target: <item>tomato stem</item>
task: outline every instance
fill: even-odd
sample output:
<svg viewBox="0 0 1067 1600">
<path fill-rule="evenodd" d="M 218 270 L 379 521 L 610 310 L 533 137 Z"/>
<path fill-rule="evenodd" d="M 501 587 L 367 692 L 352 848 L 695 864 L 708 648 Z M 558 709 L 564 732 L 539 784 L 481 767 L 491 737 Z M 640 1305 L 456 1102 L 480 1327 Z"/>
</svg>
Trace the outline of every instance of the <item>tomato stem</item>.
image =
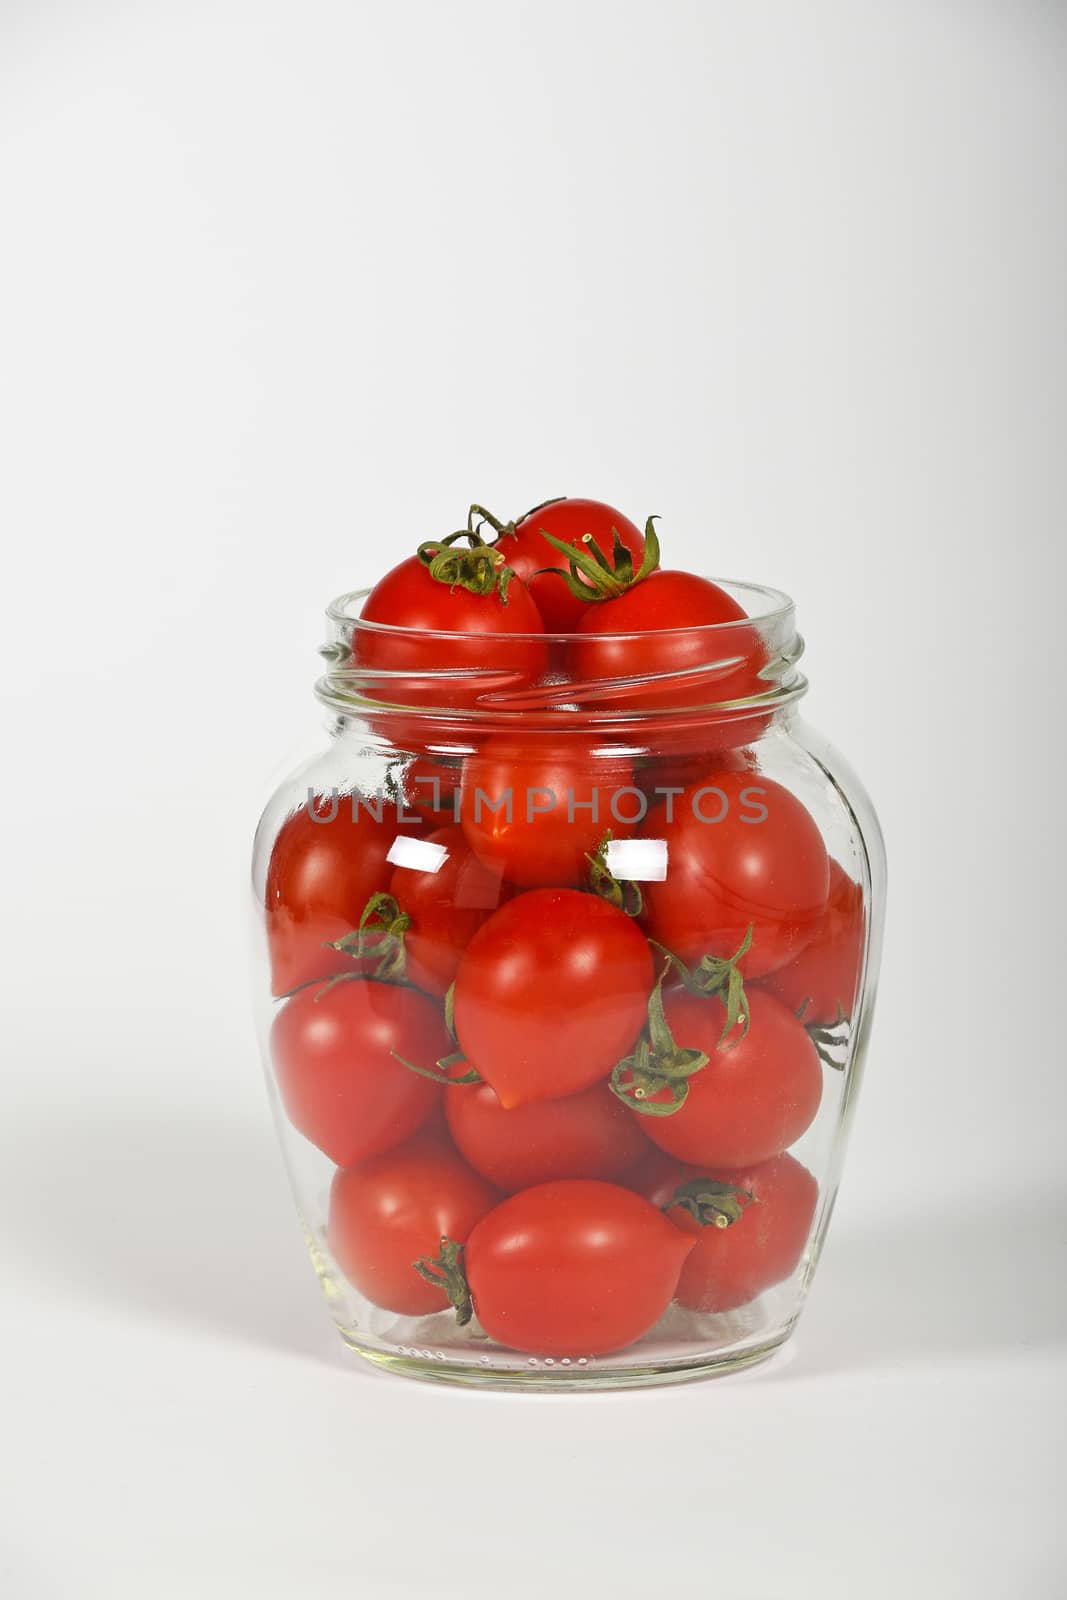
<svg viewBox="0 0 1067 1600">
<path fill-rule="evenodd" d="M 456 1076 L 450 1069 L 466 1058 L 461 1050 L 438 1059 L 434 1069 L 423 1067 L 412 1062 L 393 1049 L 389 1054 L 408 1069 L 425 1078 L 447 1087 L 479 1083 L 483 1081 L 476 1069 L 471 1068 L 465 1073 Z"/>
<path fill-rule="evenodd" d="M 612 830 L 608 829 L 594 853 L 586 853 L 585 859 L 589 864 L 589 889 L 632 918 L 640 916 L 643 909 L 643 895 L 639 884 L 632 880 L 618 880 L 607 865 L 607 849 L 613 838 Z"/>
<path fill-rule="evenodd" d="M 427 567 L 432 578 L 453 588 L 461 587 L 476 595 L 490 595 L 496 592 L 502 604 L 507 605 L 507 589 L 514 574 L 501 553 L 483 541 L 475 530 L 468 528 L 450 534 L 439 540 L 426 541 L 418 547 L 417 556 Z M 469 549 L 453 549 L 455 542 L 466 539 L 469 543 Z"/>
<path fill-rule="evenodd" d="M 641 582 L 659 565 L 660 547 L 654 525 L 656 518 L 652 515 L 646 520 L 644 552 L 640 567 L 634 572 L 633 556 L 622 540 L 617 529 L 612 528 L 613 544 L 610 559 L 602 550 L 592 534 L 585 534 L 576 545 L 557 538 L 541 528 L 541 535 L 553 548 L 566 557 L 569 566 L 565 570 L 553 567 L 542 569 L 545 574 L 558 576 L 563 580 L 574 597 L 587 602 L 601 601 L 616 598 Z"/>
<path fill-rule="evenodd" d="M 663 1007 L 662 984 L 670 971 L 673 957 L 665 962 L 649 998 L 647 1025 L 633 1053 L 616 1063 L 609 1080 L 611 1090 L 624 1103 L 642 1114 L 662 1117 L 675 1114 L 688 1098 L 690 1078 L 708 1064 L 709 1056 L 701 1051 L 678 1046 L 674 1041 Z"/>
<path fill-rule="evenodd" d="M 470 1322 L 473 1312 L 473 1305 L 464 1265 L 464 1246 L 443 1235 L 440 1241 L 440 1254 L 436 1257 L 423 1256 L 411 1264 L 425 1281 L 443 1290 L 455 1311 L 458 1325 L 463 1327 Z"/>
<path fill-rule="evenodd" d="M 379 958 L 372 975 L 383 981 L 398 981 L 404 978 L 406 965 L 405 934 L 411 925 L 411 917 L 402 911 L 397 900 L 390 894 L 379 892 L 370 896 L 365 906 L 357 929 L 326 945 L 361 962 Z"/>
<path fill-rule="evenodd" d="M 707 1177 L 700 1177 L 688 1181 L 676 1188 L 671 1198 L 662 1209 L 667 1214 L 675 1205 L 684 1210 L 702 1226 L 710 1225 L 722 1230 L 739 1220 L 746 1206 L 756 1201 L 756 1197 L 746 1189 Z"/>
<path fill-rule="evenodd" d="M 851 1022 L 838 1001 L 838 1015 L 834 1022 L 827 1025 L 805 1024 L 805 1028 L 823 1064 L 837 1071 L 844 1071 L 847 1062 L 851 1031 Z M 810 1003 L 810 996 L 798 1010 L 797 1015 L 802 1022 L 804 1012 Z"/>
<path fill-rule="evenodd" d="M 750 1013 L 739 963 L 751 946 L 755 925 L 750 924 L 737 950 L 728 959 L 707 954 L 691 969 L 677 955 L 655 941 L 650 941 L 676 968 L 683 984 L 691 993 L 707 998 L 714 996 L 720 998 L 726 1006 L 726 1018 L 719 1040 L 719 1047 L 728 1047 L 746 1034 L 750 1023 Z M 729 1037 L 739 1025 L 742 1031 L 734 1038 Z"/>
</svg>

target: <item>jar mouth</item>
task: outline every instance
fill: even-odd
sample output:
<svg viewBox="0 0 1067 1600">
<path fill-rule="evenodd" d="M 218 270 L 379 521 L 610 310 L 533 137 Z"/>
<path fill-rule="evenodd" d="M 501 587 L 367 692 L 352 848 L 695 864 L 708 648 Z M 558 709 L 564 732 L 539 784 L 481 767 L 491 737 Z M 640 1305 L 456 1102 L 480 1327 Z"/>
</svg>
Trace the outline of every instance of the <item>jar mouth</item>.
<svg viewBox="0 0 1067 1600">
<path fill-rule="evenodd" d="M 805 645 L 795 626 L 795 604 L 785 592 L 749 581 L 713 579 L 746 613 L 743 618 L 711 624 L 618 633 L 545 632 L 490 635 L 394 626 L 363 619 L 359 614 L 370 588 L 343 593 L 328 604 L 329 640 L 320 648 L 329 668 L 315 686 L 318 698 L 342 715 L 394 714 L 455 723 L 511 725 L 520 715 L 525 725 L 564 726 L 686 718 L 726 718 L 762 709 L 775 710 L 804 694 L 807 680 L 795 668 Z M 610 656 L 655 640 L 669 662 L 673 654 L 685 658 L 681 669 L 624 671 L 608 677 L 581 678 L 567 668 L 575 652 L 592 640 Z M 543 671 L 517 671 L 516 655 L 529 650 L 543 652 Z M 463 665 L 437 665 L 451 655 Z M 472 665 L 472 640 L 479 659 Z"/>
</svg>

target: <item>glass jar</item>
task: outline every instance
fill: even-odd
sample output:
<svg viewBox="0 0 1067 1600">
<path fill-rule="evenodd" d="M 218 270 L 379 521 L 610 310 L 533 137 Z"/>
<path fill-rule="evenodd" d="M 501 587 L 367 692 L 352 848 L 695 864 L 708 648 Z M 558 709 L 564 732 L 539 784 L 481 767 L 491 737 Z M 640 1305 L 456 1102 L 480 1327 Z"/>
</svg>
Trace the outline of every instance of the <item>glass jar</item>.
<svg viewBox="0 0 1067 1600">
<path fill-rule="evenodd" d="M 801 642 L 788 597 L 751 584 L 723 583 L 748 620 L 658 633 L 587 639 L 580 635 L 466 636 L 389 629 L 360 621 L 360 593 L 330 605 L 326 672 L 315 689 L 328 714 L 326 738 L 269 799 L 255 838 L 253 884 L 257 937 L 256 1010 L 272 1105 L 312 1260 L 340 1334 L 354 1351 L 395 1372 L 464 1383 L 542 1389 L 609 1387 L 683 1380 L 745 1366 L 769 1356 L 792 1332 L 808 1291 L 833 1204 L 872 1017 L 885 887 L 884 850 L 872 806 L 843 759 L 799 720 Z"/>
</svg>

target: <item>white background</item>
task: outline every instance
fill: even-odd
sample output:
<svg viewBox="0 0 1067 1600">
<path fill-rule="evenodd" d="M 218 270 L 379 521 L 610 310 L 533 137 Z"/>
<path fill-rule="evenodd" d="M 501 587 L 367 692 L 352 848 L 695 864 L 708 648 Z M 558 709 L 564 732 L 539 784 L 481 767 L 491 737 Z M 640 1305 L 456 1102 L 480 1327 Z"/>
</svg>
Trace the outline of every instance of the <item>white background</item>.
<svg viewBox="0 0 1067 1600">
<path fill-rule="evenodd" d="M 0 1589 L 15 1600 L 61 1597 L 553 1595 L 1053 1597 L 1067 1584 L 1056 1446 L 1064 1402 L 1062 608 L 1067 402 L 1067 11 L 1055 3 L 446 3 L 120 3 L 0 2 L 0 523 L 4 544 L 2 909 L 3 1037 Z M 459 521 L 472 497 L 509 512 L 559 493 L 598 495 L 660 523 L 675 563 L 773 583 L 795 594 L 813 684 L 808 710 L 862 773 L 885 823 L 892 881 L 884 975 L 865 1098 L 822 1275 L 789 1361 L 761 1374 L 669 1393 L 537 1399 L 443 1393 L 354 1370 L 326 1323 L 276 1158 L 245 1005 L 244 899 L 249 838 L 270 774 L 315 728 L 311 690 L 323 603 Z"/>
</svg>

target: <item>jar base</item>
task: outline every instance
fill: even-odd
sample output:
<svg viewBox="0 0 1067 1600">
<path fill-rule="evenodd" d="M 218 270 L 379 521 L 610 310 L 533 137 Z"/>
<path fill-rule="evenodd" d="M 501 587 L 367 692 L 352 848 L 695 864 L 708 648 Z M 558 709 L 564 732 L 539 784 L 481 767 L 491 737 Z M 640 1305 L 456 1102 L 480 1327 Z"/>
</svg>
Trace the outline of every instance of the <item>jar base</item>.
<svg viewBox="0 0 1067 1600">
<path fill-rule="evenodd" d="M 501 1352 L 499 1364 L 460 1363 L 432 1350 L 391 1350 L 371 1347 L 342 1328 L 338 1330 L 346 1347 L 378 1368 L 404 1377 L 471 1388 L 533 1392 L 591 1392 L 655 1387 L 692 1382 L 734 1374 L 768 1361 L 785 1345 L 792 1331 L 791 1326 L 762 1342 L 711 1353 L 696 1360 L 645 1359 L 627 1364 L 614 1357 L 615 1365 L 596 1366 L 589 1363 L 544 1361 Z"/>
</svg>

